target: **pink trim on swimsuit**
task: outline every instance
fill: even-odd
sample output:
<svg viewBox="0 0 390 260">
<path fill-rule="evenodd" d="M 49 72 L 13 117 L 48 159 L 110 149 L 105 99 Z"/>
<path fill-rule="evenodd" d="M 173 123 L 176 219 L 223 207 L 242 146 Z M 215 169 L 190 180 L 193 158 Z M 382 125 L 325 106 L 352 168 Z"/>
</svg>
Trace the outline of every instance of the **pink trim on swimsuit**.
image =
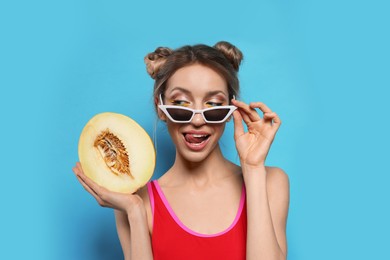
<svg viewBox="0 0 390 260">
<path fill-rule="evenodd" d="M 243 184 L 239 206 L 236 216 L 232 224 L 225 230 L 215 234 L 202 234 L 192 230 L 185 226 L 180 220 L 174 212 L 170 205 L 169 204 L 162 190 L 157 181 L 158 180 L 154 180 L 153 182 L 160 197 L 171 216 L 180 227 L 184 230 L 193 235 L 201 237 L 214 237 L 222 235 L 226 233 L 232 229 L 235 226 L 239 219 L 243 209 L 244 205 L 246 192 L 245 191 L 245 187 Z M 149 187 L 148 185 L 148 189 L 149 191 Z"/>
</svg>

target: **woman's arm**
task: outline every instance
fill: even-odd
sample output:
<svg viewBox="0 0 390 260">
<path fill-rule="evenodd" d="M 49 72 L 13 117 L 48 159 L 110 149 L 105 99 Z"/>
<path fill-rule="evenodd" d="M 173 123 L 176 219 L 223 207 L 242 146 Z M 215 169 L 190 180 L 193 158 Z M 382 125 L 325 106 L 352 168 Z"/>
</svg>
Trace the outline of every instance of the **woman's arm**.
<svg viewBox="0 0 390 260">
<path fill-rule="evenodd" d="M 82 186 L 93 196 L 102 207 L 109 207 L 115 209 L 118 214 L 116 213 L 118 230 L 124 254 L 126 260 L 137 260 L 139 259 L 152 260 L 153 258 L 145 207 L 142 198 L 137 194 L 129 194 L 114 192 L 108 190 L 98 185 L 90 179 L 84 174 L 80 163 L 77 163 L 73 170 Z"/>
<path fill-rule="evenodd" d="M 139 199 L 136 206 L 132 210 L 127 212 L 127 218 L 130 225 L 130 258 L 126 258 L 124 259 L 135 260 L 142 259 L 149 260 L 153 260 L 153 257 L 151 245 L 151 239 L 149 233 L 146 211 L 141 197 L 137 196 Z"/>
<path fill-rule="evenodd" d="M 124 255 L 124 259 L 130 259 L 131 251 L 131 245 L 130 243 L 131 239 L 130 232 L 130 227 L 128 219 L 126 213 L 119 210 L 114 210 L 115 215 L 116 225 L 118 235 L 122 249 Z"/>
<path fill-rule="evenodd" d="M 289 201 L 289 183 L 288 178 L 284 171 L 278 168 L 267 168 L 263 167 L 256 169 L 243 169 L 244 179 L 246 187 L 247 197 L 247 216 L 248 220 L 247 233 L 247 259 L 286 259 L 287 252 L 286 229 L 286 225 Z"/>
<path fill-rule="evenodd" d="M 144 210 L 141 205 L 137 210 L 132 212 L 132 214 L 128 214 L 119 210 L 115 210 L 115 215 L 117 231 L 118 235 L 122 248 L 125 260 L 138 259 L 153 259 L 151 248 L 151 244 L 150 240 L 149 231 Z"/>
<path fill-rule="evenodd" d="M 289 184 L 287 176 L 281 169 L 265 167 L 265 161 L 271 145 L 274 139 L 276 133 L 281 124 L 279 117 L 264 104 L 259 102 L 252 103 L 248 105 L 241 101 L 233 100 L 231 102 L 239 108 L 233 113 L 235 130 L 234 135 L 236 146 L 240 159 L 247 195 L 247 216 L 248 220 L 247 233 L 247 259 L 254 260 L 264 259 L 269 260 L 277 260 L 286 259 L 287 250 L 286 233 L 286 222 L 288 210 L 289 198 Z M 256 108 L 263 112 L 263 118 L 257 113 Z M 248 131 L 245 132 L 242 120 L 247 125 Z"/>
</svg>

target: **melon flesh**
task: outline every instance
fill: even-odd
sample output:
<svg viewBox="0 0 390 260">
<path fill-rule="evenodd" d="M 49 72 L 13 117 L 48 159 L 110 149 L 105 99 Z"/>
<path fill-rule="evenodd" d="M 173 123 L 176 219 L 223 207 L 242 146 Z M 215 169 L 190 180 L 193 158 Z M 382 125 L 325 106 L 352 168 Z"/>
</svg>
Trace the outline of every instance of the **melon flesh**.
<svg viewBox="0 0 390 260">
<path fill-rule="evenodd" d="M 79 159 L 82 165 L 84 173 L 96 183 L 112 191 L 126 193 L 133 193 L 146 184 L 152 177 L 155 165 L 155 152 L 153 144 L 147 132 L 138 124 L 132 119 L 124 115 L 116 113 L 106 112 L 94 116 L 85 126 L 80 136 L 78 149 Z"/>
</svg>

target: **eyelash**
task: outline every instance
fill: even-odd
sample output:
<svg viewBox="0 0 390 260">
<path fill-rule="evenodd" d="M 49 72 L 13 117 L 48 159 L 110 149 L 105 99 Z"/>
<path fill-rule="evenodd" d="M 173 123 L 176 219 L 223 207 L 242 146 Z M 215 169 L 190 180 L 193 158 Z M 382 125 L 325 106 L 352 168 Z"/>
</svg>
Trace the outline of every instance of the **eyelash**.
<svg viewBox="0 0 390 260">
<path fill-rule="evenodd" d="M 213 102 L 209 102 L 205 103 L 209 106 L 213 106 L 211 107 L 218 106 L 222 106 L 223 103 Z"/>
<path fill-rule="evenodd" d="M 174 105 L 185 106 L 189 106 L 189 102 L 185 100 L 171 100 L 171 103 Z M 207 102 L 206 105 L 210 107 L 221 106 L 222 106 L 223 103 L 219 102 Z"/>
<path fill-rule="evenodd" d="M 189 102 L 184 100 L 171 100 L 171 103 L 174 105 L 184 106 L 188 106 L 189 104 Z"/>
</svg>

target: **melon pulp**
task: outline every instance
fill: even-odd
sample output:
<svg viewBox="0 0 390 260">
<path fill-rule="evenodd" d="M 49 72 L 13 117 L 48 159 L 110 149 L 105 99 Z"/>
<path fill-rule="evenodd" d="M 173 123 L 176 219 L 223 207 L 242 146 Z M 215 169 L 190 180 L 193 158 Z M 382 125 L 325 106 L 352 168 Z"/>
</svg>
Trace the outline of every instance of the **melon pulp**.
<svg viewBox="0 0 390 260">
<path fill-rule="evenodd" d="M 78 148 L 79 159 L 81 163 L 84 173 L 96 183 L 112 191 L 126 193 L 133 193 L 146 184 L 152 177 L 155 165 L 155 152 L 153 144 L 150 137 L 144 129 L 132 119 L 124 115 L 116 113 L 106 112 L 95 115 L 85 126 L 80 136 Z"/>
</svg>

